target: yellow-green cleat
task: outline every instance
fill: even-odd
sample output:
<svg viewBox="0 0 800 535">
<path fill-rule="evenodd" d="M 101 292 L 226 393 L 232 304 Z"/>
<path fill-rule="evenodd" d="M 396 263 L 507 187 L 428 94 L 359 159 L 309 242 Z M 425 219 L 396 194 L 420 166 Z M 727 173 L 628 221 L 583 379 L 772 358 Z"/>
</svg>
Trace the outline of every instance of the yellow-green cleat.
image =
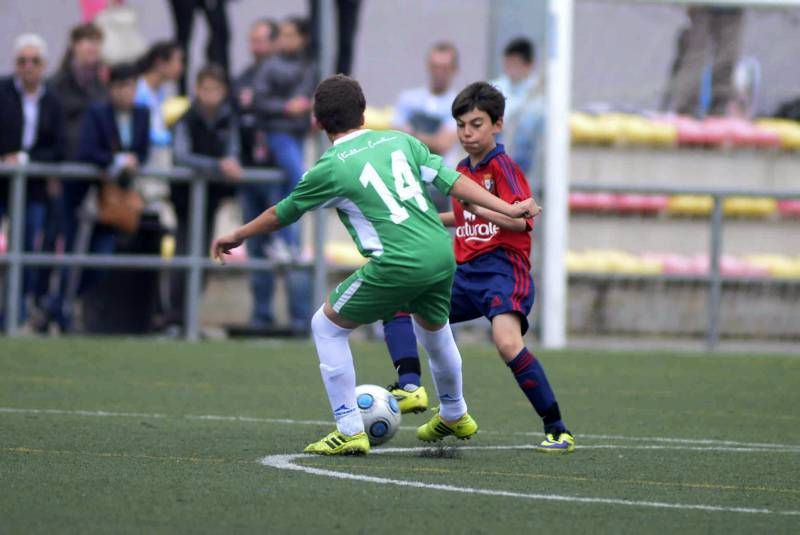
<svg viewBox="0 0 800 535">
<path fill-rule="evenodd" d="M 431 442 L 438 441 L 447 436 L 452 435 L 459 439 L 469 439 L 478 432 L 478 426 L 474 419 L 466 412 L 456 423 L 446 424 L 439 414 L 434 415 L 427 423 L 417 428 L 417 438 L 422 441 Z"/>
<path fill-rule="evenodd" d="M 337 430 L 335 430 L 320 440 L 309 444 L 304 450 L 305 453 L 309 453 L 321 455 L 364 455 L 368 453 L 370 449 L 369 441 L 365 431 L 352 436 L 345 435 Z"/>
<path fill-rule="evenodd" d="M 390 392 L 398 403 L 400 410 L 402 414 L 413 413 L 421 413 L 428 409 L 428 397 L 425 388 L 421 386 L 409 385 L 402 387 L 397 383 L 392 384 L 386 388 Z"/>
<path fill-rule="evenodd" d="M 547 433 L 545 438 L 535 450 L 542 453 L 572 453 L 575 448 L 575 440 L 573 436 L 569 431 L 563 430 L 563 431 L 552 433 Z"/>
</svg>

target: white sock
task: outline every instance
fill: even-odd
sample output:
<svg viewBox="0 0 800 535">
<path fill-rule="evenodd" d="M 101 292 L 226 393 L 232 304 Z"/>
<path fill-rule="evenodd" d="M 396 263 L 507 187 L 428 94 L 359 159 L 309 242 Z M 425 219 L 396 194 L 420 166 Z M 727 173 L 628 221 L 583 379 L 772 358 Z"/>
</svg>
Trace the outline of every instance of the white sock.
<svg viewBox="0 0 800 535">
<path fill-rule="evenodd" d="M 348 338 L 352 330 L 339 327 L 326 317 L 322 307 L 312 317 L 311 328 L 319 359 L 322 378 L 338 429 L 343 434 L 352 436 L 364 431 L 361 415 L 356 403 L 355 388 L 355 374 L 352 355 L 349 345 Z"/>
<path fill-rule="evenodd" d="M 415 322 L 414 327 L 415 334 L 428 355 L 430 368 L 440 403 L 440 417 L 447 421 L 457 420 L 467 412 L 467 406 L 463 398 L 462 387 L 461 356 L 455 343 L 449 323 L 437 331 L 428 331 Z"/>
</svg>

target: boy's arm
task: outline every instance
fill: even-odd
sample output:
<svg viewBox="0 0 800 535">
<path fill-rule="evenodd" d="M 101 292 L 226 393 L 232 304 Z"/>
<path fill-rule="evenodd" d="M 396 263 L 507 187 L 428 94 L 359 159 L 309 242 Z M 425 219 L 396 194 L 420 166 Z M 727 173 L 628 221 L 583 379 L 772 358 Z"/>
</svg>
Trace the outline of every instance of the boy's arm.
<svg viewBox="0 0 800 535">
<path fill-rule="evenodd" d="M 211 247 L 211 257 L 224 265 L 224 255 L 230 254 L 230 251 L 241 245 L 245 239 L 256 235 L 270 233 L 278 229 L 282 226 L 277 214 L 274 205 L 263 212 L 253 220 L 241 226 L 231 233 L 220 237 L 214 240 Z"/>
<path fill-rule="evenodd" d="M 442 223 L 445 227 L 456 227 L 455 219 L 453 210 L 448 212 L 439 213 L 440 219 Z"/>
<path fill-rule="evenodd" d="M 467 211 L 468 210 L 477 216 L 495 224 L 501 228 L 517 232 L 521 232 L 530 230 L 531 226 L 527 218 L 524 217 L 512 218 L 477 205 L 472 205 L 468 203 L 462 203 Z"/>
<path fill-rule="evenodd" d="M 449 194 L 452 196 L 499 213 L 507 216 L 511 218 L 526 217 L 534 217 L 540 213 L 541 209 L 532 198 L 525 199 L 512 205 L 497 197 L 473 181 L 460 174 L 453 184 Z"/>
</svg>

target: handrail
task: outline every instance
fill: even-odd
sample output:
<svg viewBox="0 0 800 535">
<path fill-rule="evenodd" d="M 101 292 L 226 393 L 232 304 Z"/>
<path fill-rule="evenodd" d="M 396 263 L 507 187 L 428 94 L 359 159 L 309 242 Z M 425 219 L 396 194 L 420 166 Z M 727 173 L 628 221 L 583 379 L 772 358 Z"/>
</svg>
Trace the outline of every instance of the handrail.
<svg viewBox="0 0 800 535">
<path fill-rule="evenodd" d="M 26 266 L 93 266 L 111 269 L 178 269 L 187 271 L 186 305 L 183 310 L 186 339 L 195 340 L 199 337 L 199 321 L 198 308 L 202 291 L 202 273 L 207 270 L 217 270 L 222 268 L 209 258 L 202 239 L 203 229 L 202 219 L 207 199 L 207 186 L 209 182 L 278 184 L 285 180 L 283 173 L 275 168 L 264 169 L 244 168 L 241 179 L 234 181 L 215 175 L 200 173 L 184 167 L 163 168 L 144 166 L 136 176 L 160 177 L 171 183 L 188 183 L 190 188 L 187 254 L 166 258 L 156 255 L 131 255 L 53 254 L 27 253 L 22 251 L 25 202 L 25 183 L 29 176 L 53 176 L 68 180 L 93 180 L 103 176 L 103 171 L 90 164 L 71 162 L 57 163 L 30 162 L 23 164 L 0 163 L 0 179 L 8 176 L 10 184 L 10 221 L 8 253 L 0 256 L 0 265 L 7 265 L 5 332 L 13 336 L 18 330 L 18 304 L 21 293 L 22 269 Z M 314 298 L 324 294 L 324 288 L 318 288 L 326 279 L 326 266 L 324 260 L 324 244 L 318 238 L 314 243 L 314 261 L 280 264 L 267 260 L 234 261 L 226 265 L 226 269 L 239 271 L 243 270 L 314 269 Z"/>
</svg>

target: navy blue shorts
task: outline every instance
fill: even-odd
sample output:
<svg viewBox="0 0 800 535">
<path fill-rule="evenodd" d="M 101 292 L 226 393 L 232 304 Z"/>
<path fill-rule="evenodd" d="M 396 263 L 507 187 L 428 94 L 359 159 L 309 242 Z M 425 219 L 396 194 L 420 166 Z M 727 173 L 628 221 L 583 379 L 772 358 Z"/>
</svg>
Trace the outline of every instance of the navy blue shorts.
<svg viewBox="0 0 800 535">
<path fill-rule="evenodd" d="M 527 318 L 533 304 L 535 295 L 534 283 L 524 259 L 520 256 L 502 249 L 495 249 L 458 266 L 454 279 L 451 302 L 450 323 L 456 323 L 474 319 L 483 316 L 490 320 L 497 315 L 514 311 L 520 315 L 522 334 L 526 333 L 529 327 Z"/>
</svg>

